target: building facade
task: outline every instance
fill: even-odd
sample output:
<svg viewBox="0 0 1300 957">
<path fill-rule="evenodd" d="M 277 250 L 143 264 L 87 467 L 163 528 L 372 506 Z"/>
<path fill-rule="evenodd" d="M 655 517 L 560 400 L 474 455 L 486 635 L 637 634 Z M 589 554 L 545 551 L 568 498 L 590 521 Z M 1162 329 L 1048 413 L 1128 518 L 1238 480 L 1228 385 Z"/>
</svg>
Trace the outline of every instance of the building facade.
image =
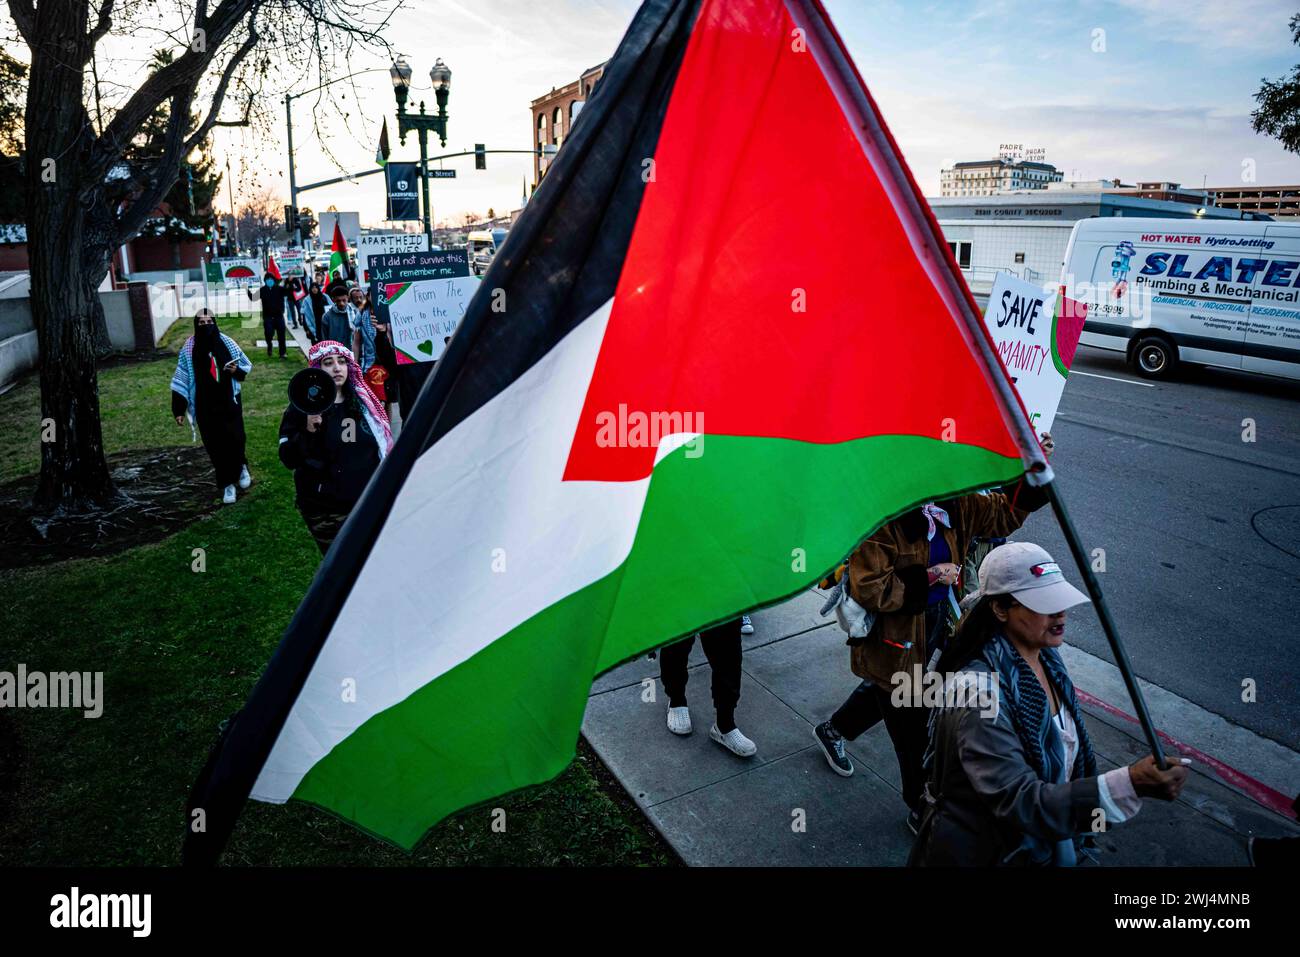
<svg viewBox="0 0 1300 957">
<path fill-rule="evenodd" d="M 1032 283 L 1053 283 L 1059 280 L 1071 231 L 1078 220 L 1096 217 L 1239 219 L 1238 212 L 1200 204 L 1151 199 L 1107 189 L 1074 188 L 1074 184 L 1060 183 L 1050 187 L 982 197 L 940 197 L 927 200 L 973 293 L 988 293 L 998 272 L 1008 271 Z"/>
<path fill-rule="evenodd" d="M 1243 213 L 1260 213 L 1284 220 L 1300 220 L 1300 185 L 1278 186 L 1242 185 L 1210 188 L 1210 192 L 1215 196 L 1216 205 Z"/>
<path fill-rule="evenodd" d="M 1007 190 L 1045 189 L 1049 183 L 1062 181 L 1064 175 L 1051 164 L 1027 161 L 1016 162 L 1005 158 L 996 158 L 988 160 L 961 162 L 948 169 L 941 170 L 941 197 L 988 196 Z"/>
<path fill-rule="evenodd" d="M 577 79 L 558 88 L 553 87 L 550 92 L 532 101 L 530 105 L 532 121 L 532 141 L 538 151 L 549 144 L 559 150 L 586 102 L 591 95 L 602 76 L 606 64 L 602 62 L 582 73 Z M 534 189 L 540 181 L 553 157 L 534 155 Z"/>
<path fill-rule="evenodd" d="M 1215 195 L 1213 191 L 1203 190 L 1185 189 L 1179 183 L 1163 181 L 1154 182 L 1139 182 L 1133 186 L 1120 185 L 1109 191 L 1117 193 L 1151 199 L 1192 204 L 1206 207 L 1215 205 Z"/>
</svg>

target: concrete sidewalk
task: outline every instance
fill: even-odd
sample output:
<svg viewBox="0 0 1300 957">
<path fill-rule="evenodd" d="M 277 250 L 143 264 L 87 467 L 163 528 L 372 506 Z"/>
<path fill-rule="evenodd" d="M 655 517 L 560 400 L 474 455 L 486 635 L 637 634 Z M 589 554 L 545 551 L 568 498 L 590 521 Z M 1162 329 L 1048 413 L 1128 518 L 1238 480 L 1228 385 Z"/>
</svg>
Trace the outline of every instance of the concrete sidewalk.
<svg viewBox="0 0 1300 957">
<path fill-rule="evenodd" d="M 583 725 L 583 735 L 684 861 L 691 865 L 845 865 L 900 866 L 905 864 L 913 836 L 906 827 L 896 757 L 882 723 L 848 746 L 856 771 L 849 779 L 831 773 L 812 729 L 834 711 L 859 681 L 850 671 L 843 632 L 817 614 L 823 600 L 815 590 L 753 615 L 756 633 L 744 639 L 744 672 L 737 724 L 758 745 L 758 754 L 748 761 L 733 756 L 707 737 L 713 719 L 708 666 L 697 642 L 692 654 L 688 695 L 695 732 L 687 738 L 674 736 L 665 729 L 666 697 L 658 680 L 658 661 L 642 657 L 601 676 L 592 687 Z M 1248 836 L 1300 835 L 1297 825 L 1230 787 L 1204 769 L 1195 769 L 1179 801 L 1169 806 L 1148 800 L 1135 820 L 1098 837 L 1103 864 L 1246 866 Z M 1130 762 L 1147 751 L 1135 727 L 1105 711 L 1084 706 L 1101 771 Z M 654 701 L 648 701 L 647 679 L 653 679 Z"/>
</svg>

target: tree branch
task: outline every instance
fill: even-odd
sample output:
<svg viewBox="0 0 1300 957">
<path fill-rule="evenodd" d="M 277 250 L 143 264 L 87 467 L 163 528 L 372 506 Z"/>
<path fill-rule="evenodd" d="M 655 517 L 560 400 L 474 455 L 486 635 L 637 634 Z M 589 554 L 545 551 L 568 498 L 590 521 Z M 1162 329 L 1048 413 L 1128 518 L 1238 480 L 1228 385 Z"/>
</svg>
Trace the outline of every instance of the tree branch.
<svg viewBox="0 0 1300 957">
<path fill-rule="evenodd" d="M 185 144 L 186 154 L 206 139 L 214 125 L 231 126 L 247 124 L 248 110 L 251 110 L 251 100 L 245 113 L 245 119 L 243 123 L 228 122 L 219 124 L 217 119 L 229 85 L 234 73 L 240 64 L 257 43 L 259 38 L 255 23 L 250 21 L 248 35 L 240 47 L 226 64 L 212 99 L 212 103 L 207 116 Z"/>
<path fill-rule="evenodd" d="M 187 93 L 177 93 L 170 102 L 170 109 L 162 156 L 148 167 L 144 175 L 145 187 L 119 215 L 114 226 L 112 246 L 121 245 L 135 236 L 157 206 L 164 198 L 176 179 L 176 174 L 167 172 L 180 169 L 185 129 L 188 124 L 188 106 L 194 96 L 192 90 Z"/>
<path fill-rule="evenodd" d="M 221 45 L 243 19 L 259 5 L 262 0 L 224 0 L 207 22 L 203 51 L 195 51 L 192 46 L 184 54 L 154 73 L 145 81 L 116 115 L 100 138 L 98 154 L 92 172 L 102 176 L 116 159 L 120 157 L 140 127 L 163 102 L 191 87 L 195 88 Z"/>
<path fill-rule="evenodd" d="M 114 0 L 102 0 L 98 15 L 97 23 L 91 32 L 89 38 L 89 43 L 92 50 L 98 42 L 111 28 L 111 14 Z"/>
<path fill-rule="evenodd" d="M 32 0 L 10 0 L 9 6 L 11 16 L 29 47 L 34 45 L 35 23 L 36 15 Z"/>
</svg>

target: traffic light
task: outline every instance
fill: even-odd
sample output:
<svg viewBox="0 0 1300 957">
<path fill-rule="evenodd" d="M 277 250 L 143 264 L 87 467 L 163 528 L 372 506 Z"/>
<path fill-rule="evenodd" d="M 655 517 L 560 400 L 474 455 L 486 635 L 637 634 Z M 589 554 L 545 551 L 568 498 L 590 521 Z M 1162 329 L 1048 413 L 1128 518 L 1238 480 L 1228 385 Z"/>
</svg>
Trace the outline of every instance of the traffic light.
<svg viewBox="0 0 1300 957">
<path fill-rule="evenodd" d="M 486 151 L 485 144 L 475 144 L 475 168 L 479 170 L 486 170 Z"/>
<path fill-rule="evenodd" d="M 295 233 L 299 225 L 299 211 L 291 205 L 284 205 L 284 220 L 286 233 L 291 234 Z"/>
</svg>

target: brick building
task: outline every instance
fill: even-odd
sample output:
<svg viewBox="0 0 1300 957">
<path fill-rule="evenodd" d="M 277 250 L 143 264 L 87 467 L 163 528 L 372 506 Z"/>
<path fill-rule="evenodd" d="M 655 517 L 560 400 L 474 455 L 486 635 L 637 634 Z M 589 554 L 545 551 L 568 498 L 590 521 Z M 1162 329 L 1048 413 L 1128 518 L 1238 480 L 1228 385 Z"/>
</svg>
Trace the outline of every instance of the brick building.
<svg viewBox="0 0 1300 957">
<path fill-rule="evenodd" d="M 531 102 L 532 130 L 532 140 L 538 150 L 548 144 L 559 148 L 571 129 L 585 102 L 591 95 L 602 75 L 606 64 L 602 62 L 582 73 L 577 79 L 557 88 Z M 539 183 L 553 157 L 549 160 L 539 155 L 534 155 L 534 188 Z"/>
</svg>

